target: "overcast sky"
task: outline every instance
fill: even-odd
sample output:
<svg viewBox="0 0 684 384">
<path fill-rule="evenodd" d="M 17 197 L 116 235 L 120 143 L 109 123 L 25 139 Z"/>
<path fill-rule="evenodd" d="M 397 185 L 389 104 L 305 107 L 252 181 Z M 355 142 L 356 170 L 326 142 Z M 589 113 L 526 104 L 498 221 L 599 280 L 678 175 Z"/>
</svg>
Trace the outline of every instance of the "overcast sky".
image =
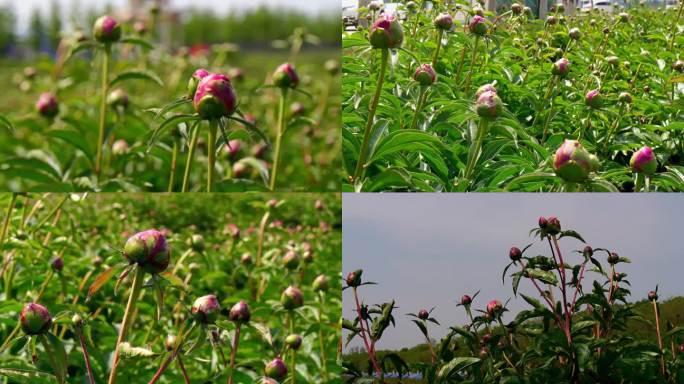
<svg viewBox="0 0 684 384">
<path fill-rule="evenodd" d="M 399 348 L 422 343 L 422 333 L 404 314 L 437 306 L 434 315 L 443 326 L 430 325 L 431 334 L 436 340 L 446 335 L 449 325 L 466 323 L 466 316 L 462 308 L 454 306 L 462 295 L 482 290 L 472 307 L 482 309 L 490 299 L 498 299 L 504 302 L 512 296 L 510 278 L 503 287 L 501 280 L 502 270 L 508 262 L 508 250 L 513 246 L 523 247 L 534 241 L 528 235 L 540 215 L 559 217 L 563 229 L 576 229 L 591 246 L 611 249 L 632 260 L 632 264 L 619 264 L 618 271 L 626 272 L 632 285 L 632 301 L 641 300 L 658 283 L 661 298 L 684 294 L 682 231 L 682 218 L 684 214 L 684 194 L 641 194 L 637 195 L 613 194 L 486 194 L 343 194 L 343 275 L 357 268 L 364 268 L 363 280 L 380 284 L 360 287 L 360 293 L 366 303 L 380 303 L 396 299 L 399 307 L 395 312 L 398 327 L 387 330 L 377 348 Z M 582 248 L 580 241 L 569 238 L 560 241 L 567 262 L 577 263 L 580 256 L 569 252 Z M 355 316 L 351 290 L 343 292 L 343 310 L 346 319 Z M 527 305 L 521 298 L 513 298 L 509 304 L 511 311 L 504 316 L 506 322 Z M 525 255 L 550 254 L 547 246 L 534 245 Z M 523 280 L 519 290 L 527 294 L 535 294 L 534 286 Z M 603 263 L 606 257 L 603 253 L 598 256 Z"/>
<path fill-rule="evenodd" d="M 335 12 L 340 12 L 340 0 L 225 0 L 171 0 L 171 5 L 177 9 L 193 8 L 198 9 L 213 9 L 223 13 L 230 11 L 241 11 L 265 5 L 275 8 L 303 10 L 312 14 Z M 11 5 L 17 17 L 20 34 L 26 30 L 31 12 L 35 7 L 48 11 L 51 0 L 0 0 L 0 6 Z M 72 3 L 76 2 L 85 8 L 95 7 L 104 8 L 107 3 L 114 8 L 129 5 L 129 0 L 57 0 L 64 12 L 72 8 Z"/>
</svg>

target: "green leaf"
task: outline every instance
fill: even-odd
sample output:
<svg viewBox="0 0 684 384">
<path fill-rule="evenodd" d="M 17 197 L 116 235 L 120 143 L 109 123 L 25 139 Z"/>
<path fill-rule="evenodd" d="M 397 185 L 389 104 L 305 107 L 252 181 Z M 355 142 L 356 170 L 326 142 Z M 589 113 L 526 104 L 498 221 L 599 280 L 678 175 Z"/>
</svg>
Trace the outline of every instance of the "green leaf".
<svg viewBox="0 0 684 384">
<path fill-rule="evenodd" d="M 66 383 L 67 368 L 68 366 L 66 352 L 63 343 L 54 335 L 48 332 L 48 333 L 38 336 L 42 344 L 46 351 L 47 356 L 54 373 L 59 383 Z"/>
<path fill-rule="evenodd" d="M 583 321 L 580 321 L 573 324 L 572 325 L 572 334 L 574 335 L 587 328 L 593 327 L 593 326 L 598 323 L 594 320 L 587 320 Z"/>
<path fill-rule="evenodd" d="M 413 319 L 415 320 L 411 320 L 415 323 L 426 338 L 428 337 L 428 333 L 427 329 L 425 325 L 422 321 Z"/>
<path fill-rule="evenodd" d="M 149 349 L 140 347 L 134 347 L 128 342 L 124 342 L 119 345 L 119 353 L 122 358 L 147 357 L 153 357 L 158 355 L 158 354 Z"/>
<path fill-rule="evenodd" d="M 559 239 L 565 237 L 572 237 L 577 239 L 584 243 L 586 243 L 586 241 L 582 238 L 580 234 L 573 230 L 565 230 L 567 231 L 562 231 L 560 234 Z"/>
<path fill-rule="evenodd" d="M 11 122 L 7 118 L 2 115 L 0 115 L 0 126 L 4 126 L 6 128 L 11 132 L 15 131 L 14 127 Z"/>
<path fill-rule="evenodd" d="M 28 369 L 6 368 L 0 368 L 0 377 L 7 377 L 12 382 L 23 384 L 52 384 L 57 382 L 57 378 L 53 375 L 49 373 L 41 371 Z"/>
<path fill-rule="evenodd" d="M 131 37 L 126 37 L 128 38 L 123 38 L 118 41 L 121 43 L 137 45 L 145 49 L 149 50 L 153 50 L 154 46 L 149 42 L 143 39 L 139 38 Z"/>
<path fill-rule="evenodd" d="M 82 152 L 87 160 L 92 163 L 93 156 L 93 152 L 88 142 L 82 133 L 74 130 L 57 129 L 55 130 L 48 130 L 45 135 L 60 139 L 71 145 Z"/>
<path fill-rule="evenodd" d="M 65 63 L 70 59 L 77 53 L 88 49 L 95 48 L 99 45 L 91 41 L 81 41 L 83 42 L 78 42 L 78 43 L 71 46 L 71 47 L 65 56 L 64 61 Z"/>
<path fill-rule="evenodd" d="M 538 310 L 544 311 L 547 309 L 546 308 L 540 301 L 536 299 L 521 293 L 521 297 L 529 304 L 533 306 L 534 308 Z"/>
<path fill-rule="evenodd" d="M 556 285 L 558 281 L 557 280 L 556 275 L 549 271 L 544 271 L 540 269 L 527 269 L 525 270 L 529 277 L 537 279 L 547 284 Z"/>
<path fill-rule="evenodd" d="M 151 81 L 155 83 L 161 87 L 164 85 L 163 82 L 157 75 L 150 71 L 138 70 L 130 70 L 121 73 L 114 77 L 109 83 L 109 87 L 111 87 L 118 83 L 125 81 L 134 79 Z"/>
<path fill-rule="evenodd" d="M 409 152 L 422 149 L 429 148 L 441 147 L 441 142 L 436 136 L 423 132 L 415 130 L 402 130 L 393 132 L 384 137 L 379 141 L 375 150 L 368 162 L 369 164 L 390 154 L 400 151 L 405 151 Z"/>
<path fill-rule="evenodd" d="M 249 325 L 256 329 L 263 339 L 271 346 L 273 346 L 273 338 L 271 334 L 270 329 L 267 325 L 259 323 L 253 322 Z"/>
<path fill-rule="evenodd" d="M 180 114 L 171 117 L 162 122 L 153 132 L 148 144 L 147 150 L 148 154 L 151 149 L 156 143 L 164 129 L 184 123 L 201 121 L 201 117 L 197 115 Z"/>
<path fill-rule="evenodd" d="M 470 357 L 456 357 L 442 367 L 437 374 L 437 378 L 439 382 L 451 378 L 455 374 L 462 370 L 467 368 L 480 362 L 480 358 Z"/>
<path fill-rule="evenodd" d="M 269 182 L 269 171 L 265 162 L 256 158 L 252 157 L 246 157 L 241 159 L 236 163 L 244 164 L 258 171 L 261 178 L 265 185 Z"/>
</svg>

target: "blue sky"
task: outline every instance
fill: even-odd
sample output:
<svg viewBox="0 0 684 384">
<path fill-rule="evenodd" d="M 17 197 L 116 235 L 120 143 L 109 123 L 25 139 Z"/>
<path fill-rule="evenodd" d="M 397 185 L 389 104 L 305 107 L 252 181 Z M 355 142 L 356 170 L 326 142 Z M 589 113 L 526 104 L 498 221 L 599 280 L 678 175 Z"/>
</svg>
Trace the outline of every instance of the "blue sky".
<svg viewBox="0 0 684 384">
<path fill-rule="evenodd" d="M 174 8 L 183 9 L 190 7 L 197 9 L 206 9 L 211 8 L 223 13 L 247 10 L 264 5 L 281 9 L 296 9 L 315 14 L 335 12 L 340 12 L 340 0 L 242 0 L 238 1 L 196 0 L 171 0 L 171 4 Z M 18 20 L 19 29 L 21 33 L 26 30 L 30 14 L 34 8 L 48 9 L 52 0 L 0 0 L 0 7 L 9 5 L 13 8 Z M 104 8 L 105 4 L 109 4 L 114 8 L 129 5 L 129 0 L 57 0 L 65 12 L 72 7 L 74 2 L 85 8 L 93 7 L 98 8 Z"/>
<path fill-rule="evenodd" d="M 374 281 L 380 285 L 362 287 L 360 292 L 367 303 L 379 303 L 396 299 L 399 307 L 396 311 L 397 327 L 388 330 L 377 348 L 397 348 L 416 345 L 422 341 L 420 332 L 404 314 L 436 306 L 434 314 L 443 327 L 432 326 L 431 335 L 437 339 L 446 334 L 449 325 L 466 323 L 464 310 L 455 306 L 461 295 L 481 290 L 473 308 L 483 308 L 490 299 L 498 299 L 504 302 L 512 296 L 509 279 L 502 285 L 501 274 L 508 261 L 508 250 L 513 246 L 523 247 L 534 241 L 527 234 L 535 225 L 539 216 L 558 216 L 564 229 L 576 229 L 591 246 L 611 249 L 632 260 L 632 264 L 620 264 L 618 270 L 629 274 L 628 278 L 632 284 L 632 301 L 641 300 L 658 283 L 661 298 L 684 294 L 682 231 L 682 218 L 684 214 L 684 194 L 619 195 L 615 194 L 487 194 L 343 194 L 343 275 L 357 268 L 364 268 L 364 280 Z M 343 293 L 343 312 L 346 319 L 354 316 L 351 290 Z M 563 239 L 560 244 L 565 255 L 583 246 L 577 239 Z M 508 320 L 527 305 L 521 298 L 513 298 L 509 304 Z M 525 255 L 549 254 L 548 245 L 542 247 L 538 242 Z M 521 292 L 535 295 L 534 288 L 527 282 L 521 282 Z M 568 263 L 579 261 L 579 254 L 572 254 Z M 600 254 L 601 261 L 605 261 L 605 254 Z"/>
</svg>

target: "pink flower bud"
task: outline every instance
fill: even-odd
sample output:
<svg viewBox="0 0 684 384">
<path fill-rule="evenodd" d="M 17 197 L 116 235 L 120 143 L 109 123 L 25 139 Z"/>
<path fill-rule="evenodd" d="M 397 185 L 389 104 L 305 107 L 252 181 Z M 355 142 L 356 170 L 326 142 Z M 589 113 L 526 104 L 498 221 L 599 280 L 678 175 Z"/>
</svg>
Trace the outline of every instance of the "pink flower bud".
<svg viewBox="0 0 684 384">
<path fill-rule="evenodd" d="M 55 257 L 51 262 L 51 267 L 54 271 L 59 272 L 61 272 L 62 271 L 64 266 L 64 262 L 62 258 L 60 257 Z"/>
<path fill-rule="evenodd" d="M 569 64 L 570 64 L 569 60 L 565 58 L 561 58 L 554 63 L 552 69 L 552 74 L 560 77 L 564 77 L 568 74 L 569 70 Z"/>
<path fill-rule="evenodd" d="M 349 273 L 346 278 L 346 282 L 349 287 L 358 287 L 361 283 L 361 278 L 363 271 L 364 270 L 359 269 Z"/>
<path fill-rule="evenodd" d="M 509 252 L 509 258 L 513 261 L 517 261 L 521 259 L 522 257 L 522 253 L 520 249 L 516 247 L 512 247 Z"/>
<path fill-rule="evenodd" d="M 422 86 L 429 86 L 433 84 L 436 80 L 436 73 L 430 64 L 423 64 L 418 67 L 414 73 L 413 78 L 416 81 Z"/>
<path fill-rule="evenodd" d="M 317 276 L 312 285 L 312 287 L 315 292 L 323 292 L 328 290 L 329 289 L 329 285 L 327 276 L 322 274 L 318 276 Z"/>
<path fill-rule="evenodd" d="M 453 26 L 453 20 L 452 16 L 448 13 L 445 12 L 440 14 L 433 21 L 434 25 L 437 29 L 448 30 Z"/>
<path fill-rule="evenodd" d="M 503 307 L 502 303 L 498 300 L 493 300 L 489 302 L 487 306 L 487 310 L 486 310 L 489 315 L 493 317 L 498 317 L 501 313 L 503 309 Z"/>
<path fill-rule="evenodd" d="M 490 92 L 497 93 L 497 91 L 493 84 L 488 83 L 478 88 L 475 94 L 475 99 L 478 99 L 482 94 L 486 92 Z"/>
<path fill-rule="evenodd" d="M 427 310 L 425 309 L 421 309 L 418 314 L 418 318 L 419 318 L 422 320 L 426 320 L 429 318 L 429 314 Z"/>
<path fill-rule="evenodd" d="M 270 362 L 265 366 L 265 375 L 270 378 L 281 380 L 286 377 L 288 371 L 286 366 L 284 362 L 280 358 L 276 358 Z"/>
<path fill-rule="evenodd" d="M 36 104 L 36 110 L 43 116 L 47 118 L 54 118 L 59 112 L 59 107 L 57 99 L 55 95 L 51 93 L 47 92 L 41 94 Z"/>
<path fill-rule="evenodd" d="M 237 105 L 237 100 L 235 92 L 227 76 L 219 74 L 210 74 L 200 80 L 194 97 L 193 104 L 196 112 L 204 119 L 213 119 L 230 116 L 235 112 Z"/>
<path fill-rule="evenodd" d="M 203 69 L 197 69 L 190 78 L 188 82 L 187 91 L 188 91 L 187 95 L 189 99 L 193 99 L 197 90 L 198 85 L 201 80 L 206 77 L 210 74 L 207 70 Z"/>
<path fill-rule="evenodd" d="M 633 154 L 630 161 L 630 167 L 634 173 L 640 173 L 646 175 L 651 175 L 655 173 L 657 168 L 657 161 L 653 152 L 651 148 L 647 146 L 644 146 Z"/>
<path fill-rule="evenodd" d="M 138 35 L 145 35 L 147 31 L 147 27 L 145 23 L 142 21 L 136 21 L 133 26 L 133 28 Z"/>
<path fill-rule="evenodd" d="M 172 351 L 176 346 L 177 341 L 177 337 L 174 335 L 170 334 L 166 336 L 165 343 L 164 343 L 166 351 Z"/>
<path fill-rule="evenodd" d="M 546 233 L 550 235 L 555 235 L 561 232 L 561 225 L 558 218 L 554 216 L 552 216 L 547 219 Z"/>
<path fill-rule="evenodd" d="M 107 104 L 111 106 L 116 109 L 120 108 L 125 110 L 129 104 L 129 99 L 127 94 L 123 89 L 117 88 L 110 92 L 107 98 Z"/>
<path fill-rule="evenodd" d="M 477 98 L 476 107 L 477 114 L 481 117 L 487 119 L 494 119 L 500 115 L 502 110 L 502 104 L 501 100 L 495 92 L 488 91 L 484 92 Z"/>
<path fill-rule="evenodd" d="M 35 335 L 42 334 L 48 331 L 52 323 L 52 318 L 47 308 L 42 305 L 34 303 L 28 303 L 23 308 L 20 314 L 20 322 L 22 331 L 28 335 Z"/>
<path fill-rule="evenodd" d="M 302 306 L 303 304 L 303 295 L 301 291 L 297 288 L 293 286 L 289 286 L 288 288 L 284 290 L 281 296 L 281 303 L 286 310 L 293 310 Z"/>
<path fill-rule="evenodd" d="M 648 297 L 649 301 L 657 301 L 658 299 L 658 295 L 655 291 L 651 291 L 648 293 Z"/>
<path fill-rule="evenodd" d="M 566 140 L 556 152 L 553 159 L 553 166 L 555 173 L 565 181 L 578 183 L 583 182 L 588 178 L 590 172 L 597 170 L 599 166 L 598 158 L 585 150 L 583 146 L 576 140 Z"/>
<path fill-rule="evenodd" d="M 404 36 L 403 30 L 399 21 L 394 15 L 388 14 L 380 16 L 370 28 L 369 40 L 372 47 L 378 49 L 388 49 L 399 48 L 403 42 Z"/>
<path fill-rule="evenodd" d="M 590 90 L 585 96 L 585 104 L 590 107 L 593 108 L 600 108 L 603 104 L 603 99 L 599 91 L 600 90 L 594 89 L 596 90 Z"/>
<path fill-rule="evenodd" d="M 121 37 L 121 27 L 116 20 L 106 14 L 105 16 L 102 16 L 95 21 L 93 29 L 93 33 L 96 40 L 101 43 L 109 44 L 118 41 Z"/>
<path fill-rule="evenodd" d="M 540 217 L 538 221 L 538 226 L 539 224 L 540 229 L 545 230 L 548 226 L 548 222 L 546 218 L 542 216 L 543 217 Z"/>
<path fill-rule="evenodd" d="M 227 225 L 227 227 L 228 233 L 234 241 L 235 241 L 239 240 L 241 236 L 241 232 L 239 228 L 236 224 L 232 223 L 231 223 Z"/>
<path fill-rule="evenodd" d="M 290 88 L 296 88 L 299 84 L 299 77 L 294 68 L 292 64 L 288 63 L 282 63 L 276 70 L 273 75 L 273 82 L 275 86 L 283 89 Z"/>
<path fill-rule="evenodd" d="M 282 262 L 284 267 L 290 270 L 294 270 L 298 267 L 300 262 L 300 258 L 297 252 L 296 251 L 291 249 L 287 252 L 283 258 Z"/>
<path fill-rule="evenodd" d="M 217 320 L 220 310 L 220 306 L 218 301 L 215 295 L 210 294 L 196 299 L 191 308 L 191 313 L 196 320 L 201 323 L 206 324 L 213 324 Z"/>
<path fill-rule="evenodd" d="M 241 300 L 232 307 L 229 312 L 229 319 L 234 322 L 241 323 L 245 323 L 250 321 L 251 316 L 249 307 L 247 303 L 243 300 Z"/>
<path fill-rule="evenodd" d="M 124 246 L 124 256 L 132 263 L 136 263 L 148 273 L 159 273 L 163 271 L 167 268 L 170 261 L 170 249 L 168 248 L 166 240 L 162 233 L 153 229 L 137 233 L 130 237 L 126 242 Z"/>
<path fill-rule="evenodd" d="M 591 257 L 593 254 L 593 249 L 592 247 L 587 245 L 587 246 L 584 247 L 583 251 L 583 255 Z"/>
<path fill-rule="evenodd" d="M 472 17 L 472 18 L 468 26 L 470 32 L 476 35 L 486 35 L 487 31 L 486 19 L 480 15 L 476 15 Z"/>
<path fill-rule="evenodd" d="M 462 304 L 460 305 L 466 306 L 470 305 L 472 302 L 472 298 L 468 295 L 463 295 L 460 302 Z"/>
</svg>

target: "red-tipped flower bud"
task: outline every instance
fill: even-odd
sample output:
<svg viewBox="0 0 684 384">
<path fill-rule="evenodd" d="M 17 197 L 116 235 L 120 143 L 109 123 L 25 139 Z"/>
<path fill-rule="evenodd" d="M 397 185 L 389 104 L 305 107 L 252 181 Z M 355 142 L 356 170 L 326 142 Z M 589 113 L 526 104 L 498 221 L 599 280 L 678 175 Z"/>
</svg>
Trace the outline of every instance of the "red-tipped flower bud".
<svg viewBox="0 0 684 384">
<path fill-rule="evenodd" d="M 219 315 L 220 307 L 219 303 L 215 295 L 210 294 L 196 299 L 191 308 L 191 313 L 196 320 L 204 324 L 213 324 L 217 319 Z"/>
<path fill-rule="evenodd" d="M 463 295 L 460 302 L 462 304 L 460 305 L 466 306 L 470 305 L 472 302 L 472 298 L 468 295 Z"/>
<path fill-rule="evenodd" d="M 548 222 L 546 218 L 542 216 L 543 217 L 539 217 L 538 224 L 541 230 L 546 230 L 548 226 Z"/>
<path fill-rule="evenodd" d="M 620 22 L 627 22 L 629 19 L 629 14 L 625 12 L 622 12 L 618 15 Z"/>
<path fill-rule="evenodd" d="M 649 301 L 657 301 L 658 299 L 658 295 L 655 291 L 651 291 L 648 293 L 648 297 Z"/>
<path fill-rule="evenodd" d="M 285 339 L 285 344 L 292 350 L 298 350 L 301 346 L 302 342 L 302 338 L 300 335 L 296 334 L 290 334 L 292 335 L 288 335 Z"/>
<path fill-rule="evenodd" d="M 430 64 L 423 64 L 417 68 L 413 76 L 413 79 L 418 82 L 422 86 L 429 86 L 433 84 L 436 80 L 436 73 Z"/>
<path fill-rule="evenodd" d="M 502 104 L 501 100 L 495 92 L 488 91 L 484 92 L 477 98 L 476 107 L 477 114 L 482 118 L 487 119 L 494 119 L 500 115 L 502 110 Z"/>
<path fill-rule="evenodd" d="M 329 284 L 327 276 L 322 274 L 318 276 L 317 276 L 312 285 L 313 290 L 317 292 L 320 291 L 327 291 L 329 288 Z"/>
<path fill-rule="evenodd" d="M 418 313 L 418 318 L 420 318 L 422 320 L 427 320 L 429 317 L 429 312 L 425 309 L 421 309 Z"/>
<path fill-rule="evenodd" d="M 593 249 L 592 247 L 587 245 L 587 246 L 584 247 L 583 251 L 583 255 L 591 257 L 592 255 L 593 257 Z"/>
<path fill-rule="evenodd" d="M 346 278 L 346 282 L 349 287 L 358 287 L 361 283 L 361 278 L 363 271 L 364 270 L 359 269 L 358 270 L 350 272 L 347 276 Z"/>
<path fill-rule="evenodd" d="M 453 20 L 452 16 L 448 13 L 444 12 L 435 17 L 434 22 L 433 20 L 434 25 L 437 29 L 448 30 L 452 28 L 453 24 Z"/>
<path fill-rule="evenodd" d="M 197 69 L 190 78 L 188 82 L 187 89 L 187 96 L 189 99 L 193 99 L 197 90 L 198 85 L 201 80 L 211 74 L 205 69 Z"/>
<path fill-rule="evenodd" d="M 52 323 L 52 318 L 47 308 L 39 304 L 33 303 L 28 303 L 23 308 L 20 314 L 20 322 L 22 331 L 28 335 L 36 335 L 44 333 L 48 331 Z"/>
<path fill-rule="evenodd" d="M 599 162 L 597 157 L 591 154 L 576 140 L 566 140 L 556 152 L 553 159 L 553 167 L 556 174 L 566 181 L 579 183 L 584 181 L 588 178 L 590 173 L 597 170 L 599 166 Z"/>
<path fill-rule="evenodd" d="M 247 303 L 243 300 L 241 300 L 232 307 L 229 312 L 229 316 L 228 316 L 231 321 L 241 323 L 245 323 L 249 322 L 251 316 L 249 307 Z"/>
<path fill-rule="evenodd" d="M 281 303 L 286 310 L 293 310 L 302 306 L 303 304 L 303 295 L 301 291 L 297 288 L 293 286 L 289 286 L 288 288 L 284 290 L 281 296 Z"/>
<path fill-rule="evenodd" d="M 370 43 L 373 48 L 380 49 L 386 49 L 399 48 L 402 44 L 404 37 L 403 30 L 399 21 L 394 15 L 388 14 L 379 17 L 371 27 L 369 37 Z"/>
<path fill-rule="evenodd" d="M 286 377 L 288 371 L 286 366 L 284 362 L 280 358 L 276 358 L 267 364 L 264 371 L 266 376 L 274 379 L 281 380 Z"/>
<path fill-rule="evenodd" d="M 476 35 L 485 35 L 487 32 L 487 28 L 486 19 L 480 15 L 476 15 L 472 17 L 472 18 L 468 26 L 470 32 Z"/>
<path fill-rule="evenodd" d="M 59 105 L 56 96 L 51 93 L 47 92 L 41 94 L 36 104 L 36 109 L 39 113 L 41 115 L 47 118 L 54 118 L 59 112 Z"/>
<path fill-rule="evenodd" d="M 608 263 L 613 265 L 618 263 L 619 261 L 619 256 L 618 254 L 614 252 L 610 252 L 610 253 L 607 258 Z"/>
<path fill-rule="evenodd" d="M 569 66 L 570 64 L 569 60 L 565 58 L 561 58 L 554 63 L 552 69 L 552 74 L 556 76 L 563 77 L 564 77 L 568 74 L 569 70 Z"/>
<path fill-rule="evenodd" d="M 585 96 L 585 104 L 590 107 L 593 108 L 600 108 L 603 104 L 603 98 L 599 91 L 600 90 L 595 89 L 594 90 L 590 90 Z"/>
<path fill-rule="evenodd" d="M 51 262 L 51 267 L 54 271 L 59 272 L 61 272 L 64 266 L 64 262 L 62 258 L 58 256 L 59 257 L 55 257 Z"/>
<path fill-rule="evenodd" d="M 292 64 L 288 63 L 284 63 L 279 66 L 276 70 L 273 75 L 273 81 L 274 85 L 280 88 L 296 88 L 299 83 L 299 77 L 294 68 Z"/>
<path fill-rule="evenodd" d="M 300 263 L 300 259 L 299 255 L 296 251 L 291 249 L 285 255 L 282 260 L 283 264 L 287 269 L 292 270 L 296 269 L 299 265 Z"/>
<path fill-rule="evenodd" d="M 640 173 L 646 175 L 651 175 L 655 173 L 657 168 L 657 161 L 652 149 L 648 146 L 644 146 L 633 154 L 630 161 L 630 167 L 634 173 Z"/>
<path fill-rule="evenodd" d="M 561 225 L 558 218 L 554 216 L 552 216 L 547 219 L 548 223 L 546 227 L 546 233 L 550 235 L 555 235 L 561 232 Z"/>
<path fill-rule="evenodd" d="M 162 233 L 153 229 L 137 233 L 130 237 L 126 242 L 124 246 L 124 256 L 132 263 L 136 263 L 147 272 L 152 273 L 159 273 L 163 271 L 167 268 L 170 261 L 170 250 L 167 245 L 166 239 Z"/>
<path fill-rule="evenodd" d="M 486 311 L 491 317 L 495 318 L 499 316 L 503 310 L 503 306 L 501 302 L 498 300 L 493 300 L 488 303 Z"/>
<path fill-rule="evenodd" d="M 204 119 L 213 119 L 230 116 L 234 113 L 237 106 L 237 100 L 235 92 L 227 76 L 219 74 L 210 74 L 200 80 L 194 97 L 193 104 L 196 112 Z"/>
<path fill-rule="evenodd" d="M 121 27 L 116 20 L 106 14 L 105 16 L 102 16 L 95 21 L 93 29 L 93 34 L 96 40 L 101 43 L 109 44 L 118 41 L 121 37 Z"/>
<path fill-rule="evenodd" d="M 509 258 L 513 261 L 517 261 L 521 259 L 522 257 L 522 251 L 517 247 L 512 247 L 509 252 Z"/>
</svg>

